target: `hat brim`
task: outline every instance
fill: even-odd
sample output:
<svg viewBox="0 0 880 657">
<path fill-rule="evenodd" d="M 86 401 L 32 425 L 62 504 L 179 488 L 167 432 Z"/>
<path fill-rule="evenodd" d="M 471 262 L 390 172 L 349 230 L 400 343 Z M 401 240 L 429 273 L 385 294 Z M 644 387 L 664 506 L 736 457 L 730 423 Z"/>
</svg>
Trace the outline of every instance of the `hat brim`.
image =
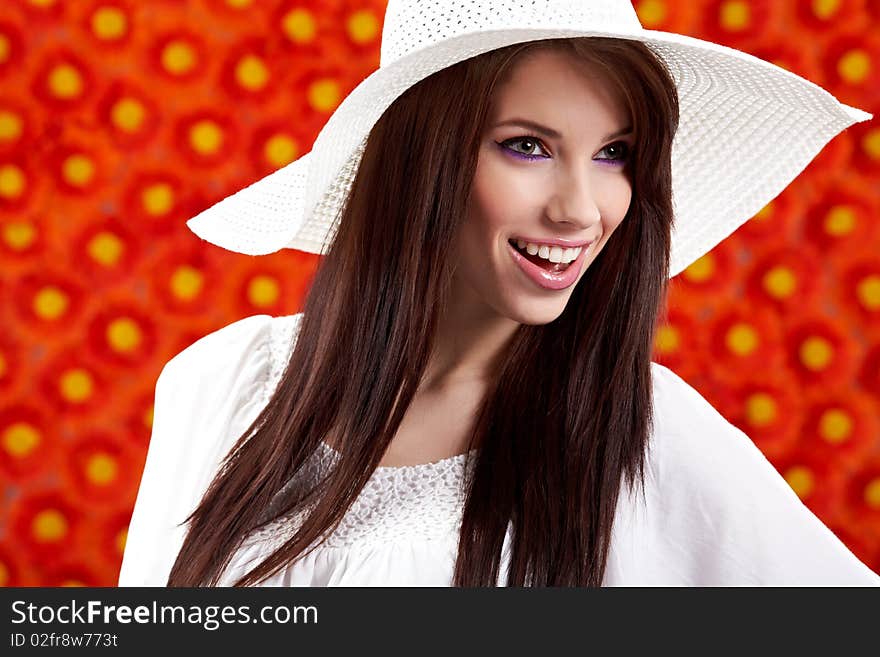
<svg viewBox="0 0 880 657">
<path fill-rule="evenodd" d="M 340 103 L 317 137 L 310 153 L 214 204 L 186 223 L 199 237 L 231 251 L 261 256 L 287 247 L 318 254 L 326 253 L 370 130 L 391 103 L 413 84 L 452 64 L 503 46 L 541 39 L 599 36 L 642 41 L 665 62 L 677 86 L 680 103 L 680 126 L 672 148 L 674 219 L 670 276 L 674 276 L 710 250 L 778 195 L 809 163 L 832 138 L 852 124 L 873 118 L 870 113 L 842 104 L 825 89 L 785 69 L 744 52 L 694 37 L 653 30 L 599 31 L 566 26 L 558 29 L 538 28 L 505 29 L 460 35 L 408 54 L 372 72 Z"/>
</svg>

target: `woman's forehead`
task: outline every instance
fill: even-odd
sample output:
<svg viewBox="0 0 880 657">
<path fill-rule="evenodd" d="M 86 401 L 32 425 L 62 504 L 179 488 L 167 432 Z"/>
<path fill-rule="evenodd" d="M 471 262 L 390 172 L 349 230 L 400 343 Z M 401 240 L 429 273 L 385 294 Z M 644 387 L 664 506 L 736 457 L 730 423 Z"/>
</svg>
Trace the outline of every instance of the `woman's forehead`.
<svg viewBox="0 0 880 657">
<path fill-rule="evenodd" d="M 494 89 L 492 107 L 490 113 L 490 126 L 514 117 L 520 117 L 544 124 L 564 134 L 567 125 L 570 133 L 582 129 L 585 111 L 595 120 L 591 122 L 597 131 L 613 132 L 628 123 L 629 110 L 616 92 L 616 87 L 607 80 L 591 62 L 583 60 L 578 61 L 573 54 L 542 48 L 537 51 L 527 53 L 513 63 L 504 81 Z"/>
</svg>

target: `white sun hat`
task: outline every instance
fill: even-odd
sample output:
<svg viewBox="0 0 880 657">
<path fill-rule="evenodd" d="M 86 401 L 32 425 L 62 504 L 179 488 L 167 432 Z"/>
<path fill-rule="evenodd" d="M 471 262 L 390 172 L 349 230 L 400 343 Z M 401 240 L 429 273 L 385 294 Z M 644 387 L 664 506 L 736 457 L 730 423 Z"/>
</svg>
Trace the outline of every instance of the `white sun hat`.
<svg viewBox="0 0 880 657">
<path fill-rule="evenodd" d="M 230 251 L 259 256 L 288 248 L 324 255 L 329 247 L 370 131 L 391 103 L 412 85 L 453 64 L 494 49 L 533 40 L 590 36 L 614 37 L 644 42 L 667 66 L 675 82 L 680 102 L 680 120 L 671 155 L 674 214 L 670 276 L 675 276 L 742 225 L 785 188 L 832 138 L 852 124 L 873 118 L 870 113 L 842 104 L 823 88 L 787 70 L 736 49 L 674 33 L 644 29 L 628 0 L 389 0 L 385 14 L 379 68 L 368 76 L 341 102 L 318 135 L 311 150 L 298 159 L 220 201 L 186 222 L 198 237 Z"/>
</svg>

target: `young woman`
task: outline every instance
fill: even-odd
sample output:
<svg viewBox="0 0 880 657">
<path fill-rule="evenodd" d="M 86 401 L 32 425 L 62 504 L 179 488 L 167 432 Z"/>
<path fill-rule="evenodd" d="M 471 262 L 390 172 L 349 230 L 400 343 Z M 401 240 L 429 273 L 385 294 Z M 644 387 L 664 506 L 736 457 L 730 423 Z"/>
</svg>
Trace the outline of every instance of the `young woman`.
<svg viewBox="0 0 880 657">
<path fill-rule="evenodd" d="M 668 279 L 755 212 L 729 194 L 734 220 L 705 219 L 715 236 L 680 221 L 677 201 L 717 194 L 716 171 L 729 188 L 749 163 L 735 163 L 707 109 L 707 127 L 697 125 L 697 96 L 643 40 L 592 35 L 511 40 L 418 77 L 377 112 L 343 185 L 317 199 L 315 214 L 338 208 L 335 231 L 300 313 L 289 317 L 249 316 L 202 338 L 167 363 L 157 382 L 153 434 L 120 574 L 120 585 L 532 585 L 735 585 L 790 584 L 877 585 L 880 581 L 803 504 L 752 442 L 679 377 L 651 360 L 655 327 L 664 310 Z M 430 4 L 391 2 L 384 30 L 396 29 Z M 675 176 L 673 140 L 685 134 L 687 154 Z M 765 202 L 778 192 L 755 182 L 752 202 Z M 330 147 L 318 137 L 310 166 Z M 539 3 L 548 14 L 574 3 Z M 527 3 L 475 3 L 496 9 Z M 827 129 L 811 155 L 837 132 Z M 235 248 L 249 249 L 243 227 Z"/>
</svg>

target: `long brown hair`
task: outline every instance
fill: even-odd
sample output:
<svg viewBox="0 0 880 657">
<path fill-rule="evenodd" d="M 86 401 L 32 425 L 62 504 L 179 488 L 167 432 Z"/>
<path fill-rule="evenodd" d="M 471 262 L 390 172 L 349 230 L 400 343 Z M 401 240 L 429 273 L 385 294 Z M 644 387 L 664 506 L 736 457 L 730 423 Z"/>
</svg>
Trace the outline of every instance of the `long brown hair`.
<svg viewBox="0 0 880 657">
<path fill-rule="evenodd" d="M 307 548 L 337 526 L 374 471 L 398 429 L 425 372 L 439 315 L 447 303 L 454 266 L 453 238 L 466 212 L 480 142 L 490 113 L 492 92 L 518 57 L 536 48 L 558 48 L 600 71 L 626 102 L 636 134 L 629 164 L 633 193 L 628 213 L 581 279 L 560 317 L 543 326 L 520 325 L 496 362 L 494 379 L 478 411 L 470 443 L 477 450 L 473 475 L 462 484 L 467 488 L 453 586 L 494 586 L 498 581 L 503 540 L 510 521 L 513 527 L 508 586 L 597 586 L 602 583 L 620 486 L 643 483 L 645 452 L 652 427 L 651 358 L 655 330 L 666 300 L 672 216 L 670 153 L 679 117 L 677 90 L 667 69 L 648 47 L 636 41 L 591 37 L 527 42 L 484 53 L 437 72 L 404 92 L 385 112 L 370 133 L 334 238 L 314 277 L 288 364 L 270 401 L 230 451 L 190 518 L 190 528 L 169 576 L 168 586 L 216 585 L 241 541 L 252 531 L 309 505 L 310 509 L 294 535 L 234 585 L 256 585 L 302 555 Z M 266 519 L 264 510 L 331 432 L 342 437 L 339 463 L 312 489 L 291 497 Z"/>
</svg>

